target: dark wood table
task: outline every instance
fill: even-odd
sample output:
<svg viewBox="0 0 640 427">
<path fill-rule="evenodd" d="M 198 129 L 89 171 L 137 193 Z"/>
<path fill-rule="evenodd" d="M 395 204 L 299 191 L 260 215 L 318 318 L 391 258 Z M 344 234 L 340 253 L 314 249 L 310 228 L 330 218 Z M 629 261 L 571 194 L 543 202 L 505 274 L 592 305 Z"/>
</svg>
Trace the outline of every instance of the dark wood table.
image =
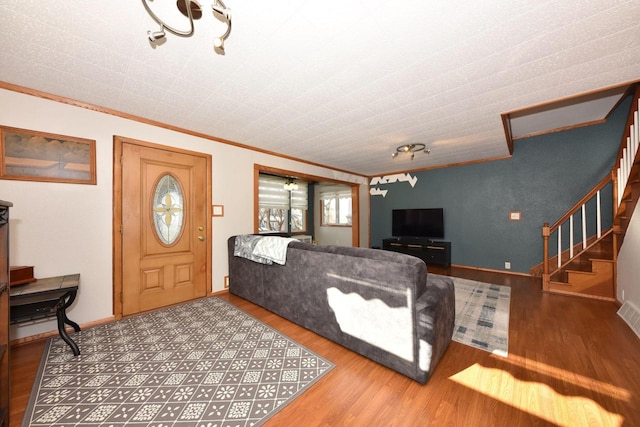
<svg viewBox="0 0 640 427">
<path fill-rule="evenodd" d="M 67 318 L 66 309 L 74 302 L 79 286 L 80 274 L 69 275 L 40 279 L 32 283 L 11 287 L 10 292 L 10 318 L 11 324 L 19 323 L 56 316 L 57 320 L 58 331 L 61 337 L 71 348 L 75 356 L 79 355 L 80 351 L 76 343 L 71 339 L 66 330 L 65 324 L 72 326 L 75 331 L 80 332 L 80 326 Z"/>
</svg>

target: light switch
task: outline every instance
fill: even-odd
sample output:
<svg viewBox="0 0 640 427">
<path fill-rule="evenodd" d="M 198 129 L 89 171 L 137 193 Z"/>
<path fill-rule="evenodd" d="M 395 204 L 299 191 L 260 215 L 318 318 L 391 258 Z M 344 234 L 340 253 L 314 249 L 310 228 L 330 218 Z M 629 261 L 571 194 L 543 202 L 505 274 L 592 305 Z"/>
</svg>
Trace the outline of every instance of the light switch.
<svg viewBox="0 0 640 427">
<path fill-rule="evenodd" d="M 217 216 L 224 216 L 224 206 L 222 205 L 212 205 L 212 216 L 216 217 Z"/>
</svg>

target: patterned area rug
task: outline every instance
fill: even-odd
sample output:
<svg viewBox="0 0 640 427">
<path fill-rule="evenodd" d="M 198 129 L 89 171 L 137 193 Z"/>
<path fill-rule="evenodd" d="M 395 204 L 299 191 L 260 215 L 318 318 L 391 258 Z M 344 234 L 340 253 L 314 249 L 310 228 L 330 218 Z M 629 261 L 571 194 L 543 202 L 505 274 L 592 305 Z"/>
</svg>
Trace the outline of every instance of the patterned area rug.
<svg viewBox="0 0 640 427">
<path fill-rule="evenodd" d="M 508 352 L 508 343 L 511 287 L 503 286 L 459 278 L 451 277 L 454 281 L 456 309 L 455 324 L 453 340 L 457 342 L 487 351 L 507 358 Z"/>
<path fill-rule="evenodd" d="M 333 364 L 223 300 L 214 297 L 200 300 L 81 331 L 72 335 L 81 350 L 80 356 L 74 357 L 69 347 L 57 336 L 48 341 L 23 420 L 23 426 L 160 426 L 259 426 L 333 368 Z"/>
</svg>

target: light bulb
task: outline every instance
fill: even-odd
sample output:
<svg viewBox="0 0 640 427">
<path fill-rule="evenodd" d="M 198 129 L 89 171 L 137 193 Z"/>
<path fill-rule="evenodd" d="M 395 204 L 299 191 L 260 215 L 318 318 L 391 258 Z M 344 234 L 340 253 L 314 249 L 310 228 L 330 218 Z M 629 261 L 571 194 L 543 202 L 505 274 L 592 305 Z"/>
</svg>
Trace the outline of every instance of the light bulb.
<svg viewBox="0 0 640 427">
<path fill-rule="evenodd" d="M 164 38 L 165 36 L 165 34 L 163 30 L 162 29 L 159 31 L 154 31 L 156 32 L 149 31 L 147 32 L 149 40 L 149 41 L 153 42 L 157 42 L 156 41 Z"/>
</svg>

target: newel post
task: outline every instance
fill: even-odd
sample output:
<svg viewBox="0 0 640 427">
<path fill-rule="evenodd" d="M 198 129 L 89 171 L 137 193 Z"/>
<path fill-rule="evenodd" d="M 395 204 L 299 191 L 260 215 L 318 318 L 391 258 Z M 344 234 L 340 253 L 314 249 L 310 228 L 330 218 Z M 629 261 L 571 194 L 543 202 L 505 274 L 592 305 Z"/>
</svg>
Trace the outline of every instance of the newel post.
<svg viewBox="0 0 640 427">
<path fill-rule="evenodd" d="M 548 223 L 544 223 L 542 228 L 543 246 L 543 272 L 542 277 L 543 291 L 548 290 L 549 286 L 550 279 L 549 268 L 549 244 L 550 228 Z"/>
</svg>

